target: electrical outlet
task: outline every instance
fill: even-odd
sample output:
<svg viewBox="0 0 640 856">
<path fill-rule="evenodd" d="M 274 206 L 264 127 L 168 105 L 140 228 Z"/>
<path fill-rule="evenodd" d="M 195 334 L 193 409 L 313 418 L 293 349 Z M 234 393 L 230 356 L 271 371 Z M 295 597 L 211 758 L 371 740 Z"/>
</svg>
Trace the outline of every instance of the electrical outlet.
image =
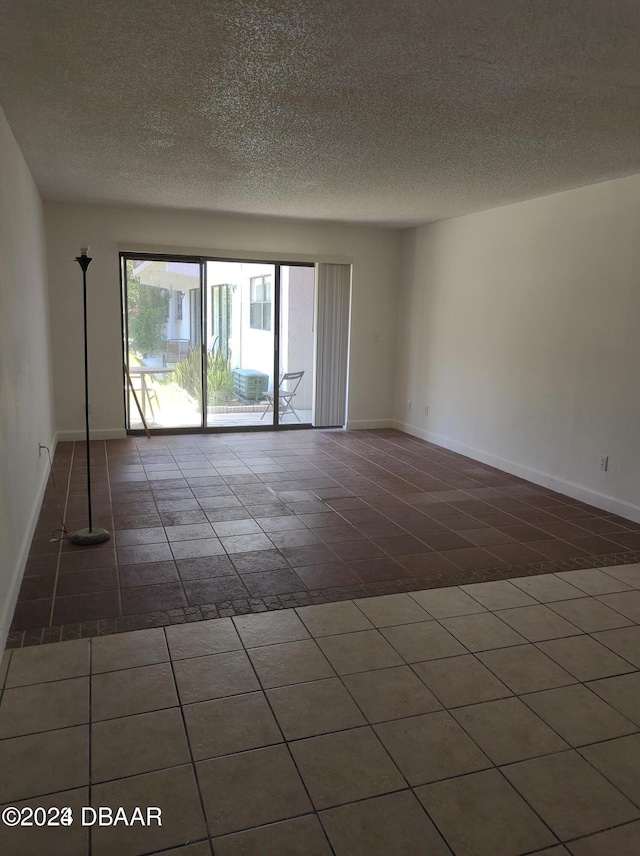
<svg viewBox="0 0 640 856">
<path fill-rule="evenodd" d="M 407 412 L 410 412 L 411 410 L 412 404 L 411 400 L 408 400 L 407 403 L 407 407 L 406 405 Z"/>
<path fill-rule="evenodd" d="M 599 466 L 600 470 L 605 471 L 607 471 L 608 467 L 609 456 L 603 455 L 600 457 Z"/>
</svg>

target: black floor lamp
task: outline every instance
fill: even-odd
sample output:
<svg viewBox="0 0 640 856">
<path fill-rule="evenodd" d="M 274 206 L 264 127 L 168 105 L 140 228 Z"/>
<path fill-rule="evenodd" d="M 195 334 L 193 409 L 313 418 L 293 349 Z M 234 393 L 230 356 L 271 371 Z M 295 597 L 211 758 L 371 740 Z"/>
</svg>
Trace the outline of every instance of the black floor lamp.
<svg viewBox="0 0 640 856">
<path fill-rule="evenodd" d="M 88 528 L 80 529 L 69 537 L 71 543 L 79 545 L 91 545 L 100 543 L 110 539 L 110 534 L 106 529 L 93 527 L 92 514 L 91 487 L 90 442 L 89 419 L 88 363 L 87 326 L 87 291 L 86 276 L 87 270 L 92 260 L 87 254 L 88 248 L 81 248 L 80 256 L 75 259 L 79 264 L 82 270 L 83 282 L 84 332 L 84 364 L 85 386 L 85 421 L 86 443 L 87 475 L 88 523 Z"/>
</svg>

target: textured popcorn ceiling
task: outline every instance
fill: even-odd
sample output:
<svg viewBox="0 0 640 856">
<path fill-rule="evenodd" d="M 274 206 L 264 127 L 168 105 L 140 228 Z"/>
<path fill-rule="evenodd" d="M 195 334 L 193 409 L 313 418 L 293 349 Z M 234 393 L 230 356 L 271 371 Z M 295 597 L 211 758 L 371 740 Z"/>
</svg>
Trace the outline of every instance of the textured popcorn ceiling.
<svg viewBox="0 0 640 856">
<path fill-rule="evenodd" d="M 196 209 L 404 225 L 440 219 L 542 195 L 640 171 L 640 2 L 625 0 L 299 0 L 0 0 L 0 103 L 45 199 L 144 204 Z"/>
</svg>

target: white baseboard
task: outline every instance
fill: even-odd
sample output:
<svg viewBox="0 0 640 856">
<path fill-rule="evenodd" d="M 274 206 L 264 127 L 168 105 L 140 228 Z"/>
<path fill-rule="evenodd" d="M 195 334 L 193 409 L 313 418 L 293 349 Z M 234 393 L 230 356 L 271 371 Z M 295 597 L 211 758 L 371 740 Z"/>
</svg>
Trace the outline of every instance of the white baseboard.
<svg viewBox="0 0 640 856">
<path fill-rule="evenodd" d="M 619 515 L 627 519 L 640 523 L 640 507 L 604 493 L 561 479 L 557 477 L 502 458 L 468 446 L 451 439 L 395 420 L 394 426 L 399 430 L 503 471 L 599 508 Z"/>
<path fill-rule="evenodd" d="M 49 477 L 49 462 L 47 458 L 32 506 L 28 522 L 25 528 L 19 553 L 18 563 L 12 586 L 6 601 L 2 606 L 2 610 L 0 614 L 0 654 L 5 649 L 7 638 L 17 602 L 32 541 L 39 517 L 43 500 Z M 52 461 L 53 460 L 57 443 L 57 437 L 54 437 L 49 446 Z"/>
<path fill-rule="evenodd" d="M 90 436 L 92 440 L 99 440 L 122 439 L 128 437 L 124 428 L 114 428 L 112 429 L 91 429 Z M 74 430 L 72 431 L 59 431 L 57 434 L 57 442 L 80 441 L 85 440 L 85 430 Z"/>
<path fill-rule="evenodd" d="M 398 420 L 393 420 L 390 426 L 401 432 L 409 434 L 420 439 L 427 440 L 427 432 L 423 429 L 419 428 L 408 423 L 402 422 Z"/>
<path fill-rule="evenodd" d="M 349 420 L 347 423 L 346 428 L 350 430 L 382 429 L 395 427 L 395 424 L 393 420 L 385 419 L 377 419 L 373 420 L 354 420 L 356 421 Z"/>
</svg>

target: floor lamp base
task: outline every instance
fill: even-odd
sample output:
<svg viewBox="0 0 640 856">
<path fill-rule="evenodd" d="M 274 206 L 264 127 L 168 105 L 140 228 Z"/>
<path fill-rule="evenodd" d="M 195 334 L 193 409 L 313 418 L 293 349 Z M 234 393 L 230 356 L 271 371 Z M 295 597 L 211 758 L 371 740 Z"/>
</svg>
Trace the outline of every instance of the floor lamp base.
<svg viewBox="0 0 640 856">
<path fill-rule="evenodd" d="M 106 529 L 100 528 L 89 529 L 85 528 L 78 531 L 69 536 L 69 541 L 74 544 L 79 545 L 91 545 L 101 543 L 110 539 L 111 535 Z"/>
</svg>

